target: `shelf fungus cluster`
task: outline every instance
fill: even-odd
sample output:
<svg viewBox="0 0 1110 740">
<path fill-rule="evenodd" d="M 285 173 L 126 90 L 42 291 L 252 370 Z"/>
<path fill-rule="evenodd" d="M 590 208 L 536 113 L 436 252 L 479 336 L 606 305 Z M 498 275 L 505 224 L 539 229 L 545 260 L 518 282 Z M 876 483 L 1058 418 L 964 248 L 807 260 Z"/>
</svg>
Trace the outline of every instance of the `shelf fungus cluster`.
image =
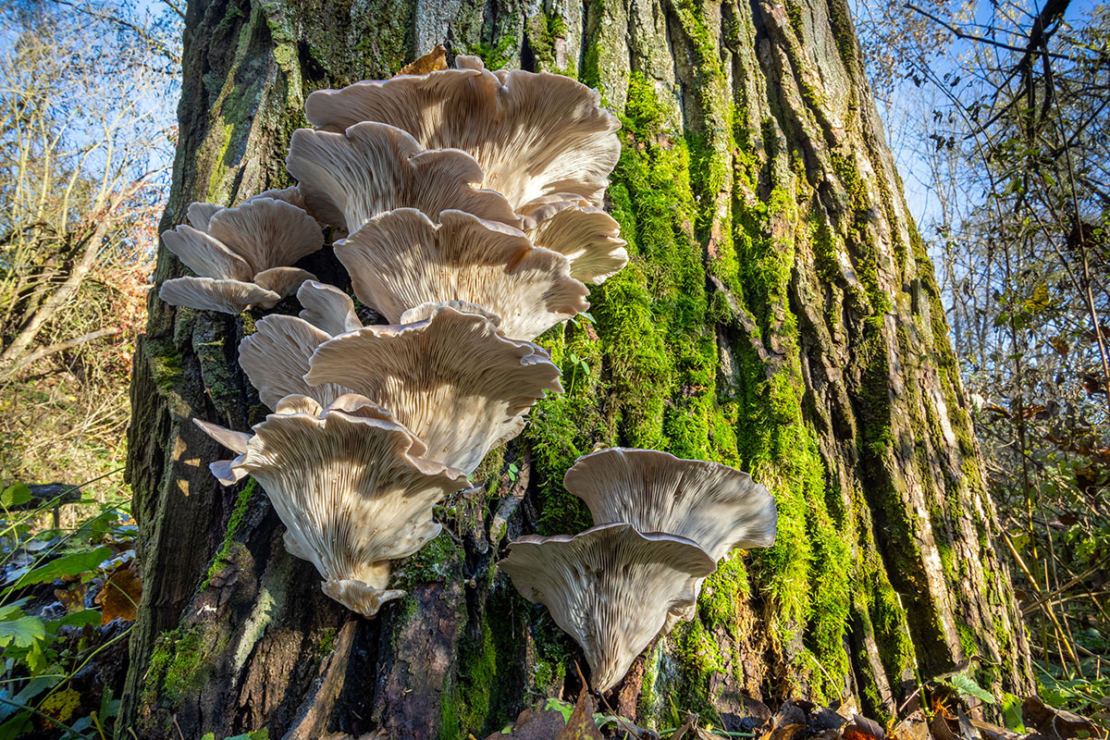
<svg viewBox="0 0 1110 740">
<path fill-rule="evenodd" d="M 715 572 L 717 563 L 734 548 L 768 547 L 775 541 L 778 514 L 773 496 L 746 474 L 720 464 L 678 458 L 659 451 L 611 448 L 581 457 L 564 477 L 565 489 L 585 501 L 596 525 L 580 534 L 548 537 L 524 536 L 509 544 L 510 555 L 499 564 L 527 600 L 546 605 L 556 623 L 579 643 L 591 668 L 591 686 L 605 692 L 621 681 L 638 655 L 662 632 L 668 631 L 678 620 L 691 618 L 703 579 Z"/>
<path fill-rule="evenodd" d="M 209 466 L 226 485 L 250 475 L 262 485 L 286 528 L 286 549 L 317 567 L 325 594 L 368 618 L 403 592 L 390 588 L 391 562 L 412 555 L 442 530 L 433 517 L 435 504 L 463 487 L 488 451 L 520 434 L 531 406 L 548 392 L 561 392 L 559 369 L 532 339 L 588 308 L 586 283 L 599 284 L 629 261 L 617 223 L 601 209 L 607 180 L 620 154 L 617 119 L 601 108 L 598 93 L 566 77 L 520 71 L 490 72 L 474 57 L 459 56 L 456 68 L 315 92 L 306 99 L 307 120 L 316 128 L 295 131 L 285 165 L 298 185 L 258 195 L 233 208 L 193 203 L 186 223 L 163 235 L 164 244 L 196 275 L 165 281 L 161 299 L 176 306 L 238 314 L 245 310 L 266 311 L 239 346 L 239 365 L 271 413 L 248 434 L 197 420 L 198 426 L 236 456 Z M 325 247 L 325 229 L 333 246 L 312 259 L 336 258 L 347 271 L 353 296 L 389 323 L 364 325 L 345 286 L 325 285 L 297 263 Z M 704 555 L 673 538 L 686 570 L 710 572 Z"/>
</svg>

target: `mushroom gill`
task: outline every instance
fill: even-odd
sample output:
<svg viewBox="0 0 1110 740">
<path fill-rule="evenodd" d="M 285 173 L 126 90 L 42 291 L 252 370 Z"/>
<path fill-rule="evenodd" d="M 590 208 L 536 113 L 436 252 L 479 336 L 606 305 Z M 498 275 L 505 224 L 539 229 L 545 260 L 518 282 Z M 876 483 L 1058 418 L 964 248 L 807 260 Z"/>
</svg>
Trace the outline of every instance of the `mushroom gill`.
<svg viewBox="0 0 1110 740">
<path fill-rule="evenodd" d="M 582 648 L 591 669 L 590 682 L 595 690 L 606 692 L 622 679 L 635 659 L 665 627 L 669 615 L 685 612 L 696 602 L 695 582 L 715 572 L 714 560 L 692 540 L 670 534 L 638 532 L 631 524 L 604 524 L 578 534 L 549 537 L 524 536 L 509 544 L 510 555 L 499 564 L 527 600 L 546 605 L 557 625 L 575 639 Z"/>
<path fill-rule="evenodd" d="M 392 322 L 398 322 L 405 311 L 425 303 L 455 300 L 476 304 L 501 317 L 501 331 L 510 338 L 530 340 L 556 324 L 588 309 L 586 286 L 570 276 L 568 259 L 555 252 L 534 247 L 522 232 L 499 223 L 488 221 L 455 209 L 439 213 L 439 226 L 419 210 L 404 208 L 379 215 L 334 248 L 336 255 L 350 273 L 356 295 Z"/>
<path fill-rule="evenodd" d="M 411 432 L 366 398 L 345 395 L 325 409 L 306 397 L 284 398 L 276 412 L 257 425 L 243 452 L 230 464 L 236 475 L 250 474 L 262 485 L 286 529 L 285 544 L 291 555 L 311 561 L 322 578 L 322 590 L 330 597 L 368 618 L 375 616 L 383 602 L 403 596 L 403 591 L 388 589 L 390 561 L 410 556 L 439 533 L 442 527 L 431 519 L 434 503 L 466 485 L 465 473 L 422 458 L 426 448 Z"/>
<path fill-rule="evenodd" d="M 422 150 L 414 138 L 403 130 L 382 123 L 362 122 L 351 126 L 343 133 L 302 129 L 293 132 L 285 168 L 297 179 L 308 206 L 324 222 L 352 233 L 377 214 L 400 207 L 411 207 L 433 216 L 447 209 L 463 210 L 484 218 L 518 226 L 519 219 L 501 193 L 475 188 L 471 183 L 482 183 L 484 176 L 482 169 L 472 156 L 456 149 Z"/>
<path fill-rule="evenodd" d="M 600 208 L 593 207 L 586 199 L 567 194 L 559 194 L 536 199 L 516 213 L 522 217 L 522 230 L 536 246 L 563 254 L 570 261 L 570 275 L 584 283 L 600 284 L 626 266 L 629 259 L 625 241 L 619 237 L 620 227 L 616 220 Z"/>
<path fill-rule="evenodd" d="M 309 360 L 319 346 L 332 339 L 332 335 L 301 318 L 284 315 L 270 315 L 256 322 L 256 332 L 244 338 L 239 345 L 239 364 L 258 393 L 261 401 L 273 410 L 284 397 L 292 395 L 308 396 L 321 405 L 328 405 L 341 396 L 350 392 L 349 388 L 334 384 L 309 385 L 304 378 L 309 369 Z"/>
<path fill-rule="evenodd" d="M 476 158 L 486 176 L 481 186 L 501 192 L 515 208 L 548 194 L 572 193 L 600 207 L 608 176 L 619 159 L 621 145 L 615 133 L 620 126 L 618 119 L 601 107 L 599 93 L 566 76 L 517 70 L 488 71 L 477 57 L 458 56 L 455 69 L 352 84 L 340 90 L 314 91 L 306 101 L 306 117 L 315 127 L 341 132 L 362 121 L 375 121 L 408 131 L 424 149 L 461 149 Z"/>
<path fill-rule="evenodd" d="M 236 314 L 253 305 L 271 308 L 284 297 L 293 294 L 304 280 L 314 278 L 312 274 L 292 266 L 297 260 L 323 247 L 323 235 L 316 221 L 302 209 L 283 200 L 272 197 L 255 197 L 234 208 L 224 208 L 204 203 L 192 203 L 187 213 L 190 222 L 162 234 L 164 245 L 198 276 L 166 280 L 159 292 L 159 298 L 172 305 Z"/>
<path fill-rule="evenodd" d="M 486 316 L 440 305 L 429 312 L 428 318 L 411 324 L 366 327 L 331 339 L 317 347 L 305 379 L 310 385 L 333 383 L 349 388 L 388 409 L 428 447 L 427 458 L 472 473 L 491 448 L 522 428 L 520 419 L 547 390 L 562 392 L 557 368 L 537 345 L 506 338 Z"/>
</svg>

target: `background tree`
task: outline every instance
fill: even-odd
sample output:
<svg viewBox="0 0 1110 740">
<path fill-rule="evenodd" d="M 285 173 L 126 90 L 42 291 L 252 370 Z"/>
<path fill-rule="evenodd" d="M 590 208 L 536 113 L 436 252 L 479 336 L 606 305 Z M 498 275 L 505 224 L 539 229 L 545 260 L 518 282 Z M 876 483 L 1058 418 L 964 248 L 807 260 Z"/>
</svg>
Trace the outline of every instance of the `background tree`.
<svg viewBox="0 0 1110 740">
<path fill-rule="evenodd" d="M 60 444 L 86 450 L 94 438 L 110 451 L 125 429 L 127 365 L 135 331 L 142 321 L 144 288 L 152 265 L 155 215 L 163 207 L 170 142 L 164 97 L 177 88 L 173 25 L 160 25 L 123 3 L 7 3 L 1 15 L 5 31 L 0 56 L 0 319 L 0 382 L 5 398 L 1 427 L 0 479 L 49 475 L 80 483 L 82 473 L 101 472 L 96 463 L 56 454 Z"/>
<path fill-rule="evenodd" d="M 909 42 L 893 64 L 911 80 L 901 86 L 926 92 L 910 137 L 931 204 L 923 222 L 930 248 L 940 258 L 942 287 L 964 376 L 978 401 L 977 428 L 987 450 L 992 488 L 999 505 L 1007 550 L 1016 566 L 1020 595 L 1035 638 L 1034 652 L 1045 696 L 1054 701 L 1070 700 L 1080 710 L 1095 711 L 1108 686 L 1099 669 L 1107 654 L 1106 484 L 1110 475 L 1108 400 L 1106 224 L 1110 212 L 1107 131 L 1110 74 L 1109 15 L 1105 4 L 1072 10 L 1067 2 L 1031 8 L 1019 3 L 1000 3 L 951 16 L 936 7 L 905 6 L 901 22 L 928 23 L 944 42 L 924 47 Z M 913 38 L 894 22 L 882 31 L 888 36 Z M 890 63 L 876 58 L 876 68 Z"/>
<path fill-rule="evenodd" d="M 570 532 L 586 527 L 585 508 L 561 489 L 562 475 L 577 456 L 602 443 L 655 448 L 743 467 L 778 495 L 779 543 L 768 552 L 730 558 L 706 584 L 696 618 L 650 649 L 613 700 L 618 712 L 657 723 L 676 705 L 728 724 L 745 711 L 744 695 L 773 700 L 800 693 L 821 702 L 853 696 L 870 715 L 889 716 L 920 675 L 936 675 L 972 659 L 980 682 L 1020 693 L 1032 689 L 1028 651 L 1008 579 L 991 542 L 997 529 L 932 267 L 906 209 L 863 71 L 859 47 L 843 0 L 779 4 L 673 0 L 523 6 L 512 2 L 321 4 L 212 0 L 188 6 L 175 183 L 161 228 L 179 223 L 194 199 L 227 204 L 289 181 L 281 165 L 292 130 L 304 124 L 303 101 L 310 90 L 388 76 L 436 44 L 482 56 L 489 66 L 513 65 L 570 74 L 597 88 L 622 119 L 624 151 L 608 195 L 634 259 L 626 270 L 592 291 L 592 319 L 557 328 L 542 339 L 567 377 L 568 393 L 539 403 L 524 436 L 483 463 L 476 487 L 447 500 L 439 515 L 447 531 L 399 571 L 409 596 L 371 621 L 356 618 L 320 594 L 311 567 L 284 552 L 278 520 L 256 485 L 221 490 L 204 467 L 221 452 L 187 421 L 192 415 L 245 429 L 265 413 L 235 363 L 235 347 L 253 319 L 171 309 L 151 297 L 149 330 L 136 355 L 128 476 L 140 525 L 144 589 L 120 725 L 142 737 L 217 736 L 267 727 L 271 736 L 314 738 L 333 728 L 358 734 L 379 724 L 399 737 L 464 737 L 498 729 L 529 700 L 576 689 L 575 648 L 542 611 L 523 602 L 494 567 L 506 539 L 525 532 Z M 155 282 L 182 274 L 182 266 L 163 253 Z M 331 282 L 344 281 L 311 257 L 303 265 Z"/>
</svg>

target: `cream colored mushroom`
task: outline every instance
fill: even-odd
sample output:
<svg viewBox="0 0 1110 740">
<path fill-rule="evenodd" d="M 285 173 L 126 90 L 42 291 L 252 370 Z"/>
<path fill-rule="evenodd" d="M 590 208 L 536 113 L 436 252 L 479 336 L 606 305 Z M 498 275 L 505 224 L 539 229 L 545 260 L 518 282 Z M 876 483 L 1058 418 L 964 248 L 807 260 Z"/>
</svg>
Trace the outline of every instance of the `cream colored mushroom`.
<svg viewBox="0 0 1110 740">
<path fill-rule="evenodd" d="M 518 215 L 522 217 L 522 229 L 536 246 L 563 254 L 569 260 L 571 276 L 585 283 L 600 284 L 627 265 L 629 259 L 625 241 L 619 238 L 620 226 L 611 216 L 601 209 L 593 207 L 584 199 L 566 193 L 537 199 L 518 211 Z"/>
<path fill-rule="evenodd" d="M 484 177 L 481 167 L 470 154 L 454 149 L 423 151 L 414 138 L 404 131 L 381 123 L 366 122 L 351 126 L 344 134 L 303 129 L 294 132 L 286 162 L 287 169 L 299 182 L 299 186 L 311 210 L 324 222 L 352 233 L 378 214 L 400 207 L 412 207 L 434 216 L 447 209 L 464 210 L 480 217 L 518 226 L 519 220 L 506 199 L 496 191 L 476 189 L 471 183 L 481 183 Z"/>
<path fill-rule="evenodd" d="M 303 283 L 297 293 L 298 300 L 304 308 L 299 314 L 302 319 L 332 336 L 362 328 L 362 323 L 355 312 L 354 303 L 347 294 L 333 286 L 310 280 Z"/>
<path fill-rule="evenodd" d="M 669 615 L 687 611 L 696 601 L 695 582 L 715 572 L 715 561 L 693 541 L 670 534 L 640 533 L 631 524 L 608 524 L 596 526 L 574 536 L 562 535 L 551 537 L 524 536 L 509 544 L 510 554 L 499 566 L 528 601 L 545 604 L 557 625 L 574 638 L 582 648 L 591 669 L 590 684 L 599 691 L 607 691 L 622 680 L 634 660 L 664 628 Z"/>
<path fill-rule="evenodd" d="M 313 563 L 323 580 L 322 589 L 327 595 L 364 616 L 374 617 L 384 602 L 403 596 L 403 591 L 388 589 L 390 561 L 410 556 L 442 530 L 431 518 L 434 503 L 466 485 L 465 474 L 422 458 L 425 446 L 407 429 L 366 399 L 347 397 L 325 410 L 307 398 L 293 398 L 255 427 L 244 453 L 231 465 L 238 474 L 250 474 L 262 485 L 287 530 L 285 541 L 290 553 Z"/>
<path fill-rule="evenodd" d="M 645 532 L 666 532 L 694 540 L 718 562 L 733 548 L 747 549 L 769 547 L 775 543 L 777 524 L 776 500 L 764 486 L 754 483 L 748 474 L 718 463 L 681 459 L 667 453 L 653 450 L 609 448 L 583 456 L 565 473 L 564 484 L 566 489 L 583 500 L 590 509 L 595 524 L 626 522 Z"/>
<path fill-rule="evenodd" d="M 234 280 L 221 280 L 209 278 L 181 277 L 169 280 L 163 283 L 159 291 L 159 298 L 170 305 L 188 307 L 200 310 L 209 310 L 232 314 L 237 314 L 256 304 L 264 308 L 271 308 L 281 300 L 282 296 L 253 283 Z"/>
<path fill-rule="evenodd" d="M 252 199 L 235 208 L 221 208 L 211 204 L 193 203 L 188 210 L 189 223 L 163 234 L 164 245 L 200 277 L 179 278 L 165 282 L 158 295 L 167 303 L 199 309 L 238 313 L 253 305 L 270 308 L 287 295 L 294 293 L 302 282 L 315 276 L 292 265 L 301 258 L 321 248 L 323 236 L 315 220 L 301 209 L 282 200 L 266 197 Z"/>
<path fill-rule="evenodd" d="M 557 253 L 534 247 L 522 232 L 499 223 L 483 220 L 462 211 L 450 210 L 439 213 L 440 226 L 418 210 L 405 208 L 381 214 L 335 247 L 335 254 L 349 272 L 356 295 L 392 322 L 399 322 L 404 311 L 427 302 L 456 300 L 477 304 L 501 317 L 501 331 L 511 338 L 530 340 L 556 324 L 588 309 L 586 286 L 570 276 L 568 259 Z"/>
<path fill-rule="evenodd" d="M 256 322 L 256 333 L 244 338 L 239 345 L 239 364 L 257 391 L 262 402 L 274 410 L 279 402 L 288 395 L 309 396 L 321 405 L 328 405 L 341 396 L 350 392 L 349 388 L 333 384 L 309 385 L 304 378 L 309 369 L 309 359 L 318 347 L 331 339 L 331 335 L 300 318 L 286 315 L 270 315 Z"/>
<path fill-rule="evenodd" d="M 601 108 L 599 93 L 566 76 L 517 70 L 487 71 L 477 57 L 457 57 L 458 69 L 438 71 L 423 75 L 399 76 L 386 81 L 360 82 L 339 90 L 324 90 L 311 93 L 306 102 L 307 119 L 316 127 L 338 132 L 363 121 L 377 121 L 409 132 L 424 149 L 458 148 L 474 156 L 486 174 L 482 186 L 503 193 L 515 208 L 544 195 L 568 192 L 585 198 L 600 207 L 608 178 L 620 155 L 620 143 L 614 132 L 621 127 L 617 118 Z"/>
<path fill-rule="evenodd" d="M 319 346 L 311 360 L 305 380 L 311 385 L 331 383 L 347 387 L 388 409 L 428 446 L 427 458 L 471 473 L 493 446 L 521 427 L 519 420 L 547 390 L 562 392 L 557 368 L 538 347 L 527 342 L 511 340 L 498 333 L 496 326 L 482 315 L 462 312 L 447 305 L 434 308 L 426 320 L 400 326 L 371 326 L 339 336 Z"/>
</svg>

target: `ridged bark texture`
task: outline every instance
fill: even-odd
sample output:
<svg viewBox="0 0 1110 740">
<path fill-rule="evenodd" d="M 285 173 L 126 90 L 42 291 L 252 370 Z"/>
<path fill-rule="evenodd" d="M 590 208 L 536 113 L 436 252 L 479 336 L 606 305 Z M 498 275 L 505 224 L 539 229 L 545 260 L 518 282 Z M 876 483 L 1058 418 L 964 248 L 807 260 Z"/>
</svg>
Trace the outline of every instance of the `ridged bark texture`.
<svg viewBox="0 0 1110 740">
<path fill-rule="evenodd" d="M 235 347 L 253 320 L 172 309 L 152 297 L 149 329 L 135 360 L 129 476 L 141 531 L 144 590 L 121 721 L 143 738 L 225 736 L 266 727 L 270 737 L 317 738 L 327 730 L 358 734 L 382 725 L 396 737 L 461 738 L 496 731 L 535 698 L 575 691 L 580 653 L 543 610 L 522 601 L 494 565 L 508 540 L 523 533 L 575 532 L 589 525 L 587 510 L 560 486 L 565 469 L 597 443 L 653 448 L 741 467 L 776 493 L 780 511 L 779 543 L 770 551 L 733 555 L 705 585 L 696 618 L 652 646 L 611 701 L 643 724 L 666 722 L 672 706 L 700 712 L 729 729 L 751 697 L 771 702 L 799 694 L 822 702 L 853 695 L 871 716 L 889 715 L 915 683 L 975 656 L 979 682 L 1020 693 L 1033 687 L 1026 642 L 1006 571 L 991 542 L 996 525 L 931 265 L 909 216 L 866 82 L 845 1 L 596 0 L 523 4 L 513 0 L 201 0 L 189 3 L 179 148 L 164 229 L 180 223 L 191 200 L 229 204 L 288 181 L 281 162 L 310 90 L 388 76 L 437 43 L 502 64 L 570 74 L 601 90 L 606 105 L 621 116 L 624 151 L 609 192 L 609 206 L 630 245 L 630 267 L 592 292 L 592 319 L 554 329 L 541 339 L 563 371 L 567 393 L 539 403 L 522 438 L 493 453 L 474 477 L 480 486 L 445 503 L 445 533 L 397 571 L 410 595 L 367 622 L 322 596 L 313 568 L 283 551 L 280 525 L 260 487 L 220 488 L 205 466 L 224 454 L 187 421 L 193 415 L 245 430 L 266 413 L 236 365 Z M 346 277 L 318 254 L 301 265 L 340 285 Z M 181 275 L 183 267 L 163 251 L 156 280 Z"/>
</svg>

